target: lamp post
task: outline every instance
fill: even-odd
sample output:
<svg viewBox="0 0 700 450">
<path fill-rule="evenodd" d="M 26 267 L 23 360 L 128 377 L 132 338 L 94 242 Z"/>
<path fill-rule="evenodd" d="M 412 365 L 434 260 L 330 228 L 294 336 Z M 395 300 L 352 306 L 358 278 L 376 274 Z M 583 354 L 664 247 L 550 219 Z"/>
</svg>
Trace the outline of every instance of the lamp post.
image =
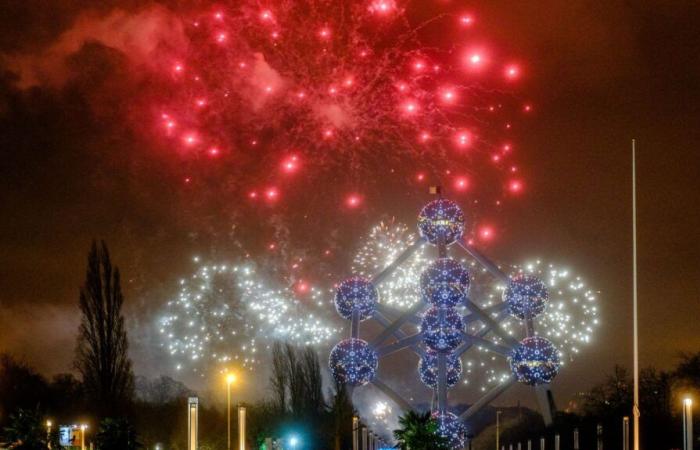
<svg viewBox="0 0 700 450">
<path fill-rule="evenodd" d="M 52 422 L 51 420 L 47 420 L 46 422 L 47 434 L 47 446 L 50 450 L 51 448 L 51 432 Z"/>
<path fill-rule="evenodd" d="M 496 412 L 496 450 L 500 450 L 500 418 L 501 412 L 500 410 Z"/>
<path fill-rule="evenodd" d="M 236 378 L 234 374 L 230 373 L 226 375 L 227 391 L 227 450 L 231 450 L 231 385 L 235 382 Z"/>
<path fill-rule="evenodd" d="M 693 430 L 692 407 L 692 400 L 690 397 L 686 397 L 683 401 L 683 434 L 684 450 L 693 450 Z"/>
<path fill-rule="evenodd" d="M 86 424 L 82 424 L 80 427 L 81 433 L 81 450 L 85 450 L 85 433 L 87 428 L 88 428 Z"/>
</svg>

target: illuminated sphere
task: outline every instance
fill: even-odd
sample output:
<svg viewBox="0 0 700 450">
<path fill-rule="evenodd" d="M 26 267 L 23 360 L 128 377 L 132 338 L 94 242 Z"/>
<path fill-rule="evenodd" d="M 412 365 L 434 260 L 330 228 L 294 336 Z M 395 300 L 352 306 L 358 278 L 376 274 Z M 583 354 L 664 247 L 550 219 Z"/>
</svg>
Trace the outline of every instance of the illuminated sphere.
<svg viewBox="0 0 700 450">
<path fill-rule="evenodd" d="M 547 287 L 543 281 L 534 276 L 523 274 L 519 274 L 511 279 L 503 295 L 503 299 L 507 303 L 510 314 L 522 320 L 528 317 L 533 318 L 541 314 L 544 310 L 549 297 Z"/>
<path fill-rule="evenodd" d="M 421 357 L 418 368 L 421 381 L 427 386 L 434 389 L 438 386 L 438 353 L 430 349 L 426 351 L 425 356 Z M 453 387 L 459 381 L 462 371 L 462 364 L 460 359 L 453 353 L 446 354 L 447 380 L 447 387 Z"/>
<path fill-rule="evenodd" d="M 537 336 L 524 338 L 521 342 L 511 353 L 509 360 L 511 371 L 519 382 L 530 385 L 537 385 L 551 382 L 557 374 L 561 364 L 558 349 L 547 339 Z"/>
<path fill-rule="evenodd" d="M 427 346 L 434 351 L 447 353 L 455 349 L 460 343 L 462 339 L 462 333 L 464 329 L 464 324 L 462 316 L 458 311 L 452 308 L 446 308 L 432 307 L 424 313 L 420 327 L 421 332 L 424 341 Z"/>
<path fill-rule="evenodd" d="M 360 277 L 353 277 L 344 281 L 338 286 L 334 300 L 337 312 L 345 319 L 350 319 L 354 310 L 359 310 L 360 320 L 364 320 L 370 317 L 373 313 L 378 300 L 378 292 L 372 283 L 367 279 Z"/>
<path fill-rule="evenodd" d="M 449 446 L 453 449 L 464 449 L 466 434 L 466 429 L 462 421 L 454 414 L 450 412 L 446 412 L 442 413 L 438 411 L 434 411 L 430 416 L 437 422 L 438 428 L 438 433 L 448 439 Z"/>
<path fill-rule="evenodd" d="M 444 236 L 444 244 L 449 245 L 462 237 L 464 230 L 465 219 L 462 210 L 455 202 L 445 199 L 437 199 L 427 204 L 421 211 L 418 217 L 418 225 L 421 236 L 428 240 L 431 244 L 437 244 L 440 236 Z"/>
<path fill-rule="evenodd" d="M 361 386 L 367 384 L 374 376 L 376 372 L 378 364 L 378 356 L 376 352 L 365 340 L 353 338 L 343 340 L 336 345 L 332 350 L 329 357 L 329 367 L 334 378 L 339 383 L 354 386 Z"/>
<path fill-rule="evenodd" d="M 424 298 L 433 306 L 448 307 L 454 307 L 463 302 L 470 285 L 470 280 L 469 271 L 455 260 L 450 258 L 440 258 L 431 263 L 422 273 L 420 279 L 421 292 Z"/>
</svg>

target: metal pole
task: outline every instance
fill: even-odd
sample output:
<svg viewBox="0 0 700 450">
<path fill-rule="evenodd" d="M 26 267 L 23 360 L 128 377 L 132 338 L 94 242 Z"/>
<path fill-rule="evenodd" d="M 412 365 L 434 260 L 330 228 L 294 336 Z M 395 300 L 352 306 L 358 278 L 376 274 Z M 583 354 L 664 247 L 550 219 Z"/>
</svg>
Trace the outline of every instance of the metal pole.
<svg viewBox="0 0 700 450">
<path fill-rule="evenodd" d="M 555 434 L 555 450 L 560 450 L 560 436 L 559 434 Z"/>
<path fill-rule="evenodd" d="M 500 446 L 499 447 L 500 441 L 500 417 L 501 411 L 497 411 L 496 414 L 496 450 L 499 450 Z"/>
<path fill-rule="evenodd" d="M 352 432 L 353 450 L 359 450 L 359 418 L 357 417 L 353 417 L 352 422 Z"/>
<path fill-rule="evenodd" d="M 598 424 L 596 429 L 597 441 L 597 450 L 603 450 L 603 428 L 602 424 Z"/>
<path fill-rule="evenodd" d="M 227 450 L 231 450 L 231 382 L 227 380 Z"/>
<path fill-rule="evenodd" d="M 545 444 L 546 442 L 544 437 L 541 437 L 540 440 L 540 450 L 545 450 Z"/>
<path fill-rule="evenodd" d="M 245 450 L 246 446 L 246 410 L 245 406 L 238 406 L 238 424 L 239 446 L 239 450 Z"/>
<path fill-rule="evenodd" d="M 368 450 L 367 447 L 368 431 L 366 427 L 362 427 L 362 450 Z"/>
<path fill-rule="evenodd" d="M 527 442 L 527 450 L 532 450 L 532 442 L 533 441 L 529 440 Z"/>
<path fill-rule="evenodd" d="M 633 138 L 632 143 L 632 204 L 633 226 L 633 364 L 634 380 L 633 403 L 633 418 L 634 422 L 633 431 L 634 450 L 640 450 L 639 433 L 639 419 L 640 415 L 639 402 L 639 371 L 638 348 L 638 312 L 637 269 L 637 242 L 636 197 L 636 143 Z"/>
<path fill-rule="evenodd" d="M 623 440 L 622 449 L 625 450 L 629 450 L 629 417 L 624 415 L 623 420 Z"/>
<path fill-rule="evenodd" d="M 81 425 L 81 450 L 85 450 L 85 433 L 86 427 L 85 425 Z"/>
<path fill-rule="evenodd" d="M 576 450 L 580 450 L 579 443 L 579 432 L 578 428 L 575 428 L 573 432 L 573 449 Z"/>
<path fill-rule="evenodd" d="M 693 450 L 693 430 L 692 407 L 692 399 L 686 397 L 683 402 L 683 434 L 684 450 Z"/>
<path fill-rule="evenodd" d="M 188 450 L 198 450 L 198 397 L 189 397 L 188 402 L 188 442 L 187 446 Z"/>
</svg>

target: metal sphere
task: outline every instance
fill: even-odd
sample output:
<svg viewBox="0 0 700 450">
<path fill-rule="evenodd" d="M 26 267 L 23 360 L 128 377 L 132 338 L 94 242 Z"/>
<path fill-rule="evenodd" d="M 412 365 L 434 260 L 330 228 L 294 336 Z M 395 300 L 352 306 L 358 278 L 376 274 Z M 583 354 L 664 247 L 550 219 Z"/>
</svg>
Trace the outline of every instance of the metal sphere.
<svg viewBox="0 0 700 450">
<path fill-rule="evenodd" d="M 547 286 L 543 281 L 534 276 L 523 274 L 519 274 L 511 279 L 503 295 L 504 301 L 507 303 L 510 314 L 522 320 L 528 318 L 534 318 L 543 312 L 549 297 Z"/>
<path fill-rule="evenodd" d="M 372 283 L 367 279 L 360 277 L 353 277 L 344 281 L 338 286 L 334 300 L 337 312 L 345 319 L 350 319 L 354 310 L 359 311 L 360 320 L 365 320 L 373 315 L 378 299 L 378 292 Z"/>
<path fill-rule="evenodd" d="M 438 353 L 432 350 L 428 349 L 420 360 L 418 369 L 421 381 L 427 386 L 435 390 L 438 385 Z M 452 387 L 459 381 L 462 371 L 462 366 L 461 359 L 452 353 L 446 355 L 447 381 L 447 386 Z"/>
<path fill-rule="evenodd" d="M 548 340 L 538 336 L 524 338 L 521 342 L 511 353 L 509 360 L 511 371 L 519 382 L 530 385 L 535 385 L 550 383 L 557 374 L 561 364 L 558 349 Z"/>
<path fill-rule="evenodd" d="M 462 340 L 462 335 L 464 328 L 464 324 L 462 316 L 458 311 L 452 308 L 445 308 L 433 307 L 426 311 L 423 316 L 420 328 L 425 343 L 429 348 L 438 352 L 450 352 L 456 348 Z"/>
<path fill-rule="evenodd" d="M 434 411 L 430 416 L 437 422 L 438 428 L 438 433 L 448 439 L 449 443 L 447 444 L 453 449 L 463 449 L 465 444 L 466 434 L 466 428 L 461 420 L 454 414 L 450 412 L 446 412 L 442 413 L 438 411 Z"/>
<path fill-rule="evenodd" d="M 339 383 L 354 386 L 361 386 L 366 384 L 371 381 L 375 374 L 378 366 L 378 356 L 376 352 L 365 340 L 353 338 L 343 340 L 336 345 L 332 350 L 329 357 L 329 366 L 334 379 Z"/>
<path fill-rule="evenodd" d="M 470 276 L 468 270 L 455 260 L 450 258 L 439 258 L 429 265 L 422 273 L 420 279 L 421 292 L 424 298 L 433 306 L 448 307 L 454 307 L 463 302 L 468 292 L 470 284 Z"/>
<path fill-rule="evenodd" d="M 430 202 L 422 209 L 418 217 L 418 224 L 420 235 L 433 244 L 438 244 L 441 235 L 445 245 L 449 245 L 462 237 L 464 230 L 465 220 L 464 215 L 461 209 L 455 202 L 445 199 L 438 199 Z"/>
</svg>

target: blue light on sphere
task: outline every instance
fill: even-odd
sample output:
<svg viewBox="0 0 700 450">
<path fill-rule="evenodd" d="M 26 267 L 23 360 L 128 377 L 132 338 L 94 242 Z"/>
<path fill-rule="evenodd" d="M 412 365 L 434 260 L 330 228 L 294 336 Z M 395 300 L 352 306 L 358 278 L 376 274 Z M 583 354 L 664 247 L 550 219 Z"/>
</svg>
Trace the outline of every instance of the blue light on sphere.
<svg viewBox="0 0 700 450">
<path fill-rule="evenodd" d="M 450 307 L 454 307 L 462 303 L 469 290 L 470 282 L 470 278 L 468 270 L 455 260 L 450 258 L 439 258 L 429 265 L 422 273 L 420 279 L 421 292 L 426 300 L 433 306 Z"/>
<path fill-rule="evenodd" d="M 444 244 L 449 245 L 462 237 L 464 230 L 465 219 L 462 210 L 455 202 L 445 199 L 437 199 L 427 204 L 421 211 L 418 217 L 418 225 L 421 236 L 425 238 L 432 244 L 437 244 L 440 236 L 444 236 Z"/>
<path fill-rule="evenodd" d="M 432 350 L 428 349 L 425 354 L 420 360 L 418 369 L 421 381 L 430 388 L 436 389 L 438 384 L 438 353 Z M 460 359 L 455 354 L 451 353 L 446 356 L 447 378 L 447 387 L 453 387 L 459 381 L 462 371 L 462 364 Z"/>
<path fill-rule="evenodd" d="M 547 339 L 537 336 L 524 338 L 521 342 L 511 353 L 509 360 L 511 371 L 519 382 L 530 385 L 537 385 L 551 382 L 557 374 L 561 364 L 558 349 Z"/>
<path fill-rule="evenodd" d="M 367 384 L 374 376 L 376 372 L 378 364 L 378 356 L 376 352 L 366 341 L 354 338 L 341 340 L 332 350 L 329 359 L 329 367 L 334 378 L 338 383 L 347 384 L 354 386 L 361 386 Z"/>
<path fill-rule="evenodd" d="M 450 447 L 454 449 L 464 449 L 466 434 L 466 429 L 462 421 L 454 414 L 450 412 L 446 412 L 442 413 L 438 411 L 434 411 L 431 416 L 437 423 L 438 427 L 438 433 L 448 439 Z"/>
<path fill-rule="evenodd" d="M 433 307 L 425 312 L 420 327 L 424 342 L 431 349 L 440 352 L 449 352 L 455 349 L 459 345 L 462 340 L 462 333 L 464 329 L 464 324 L 462 316 L 457 310 L 450 308 L 445 308 Z"/>
<path fill-rule="evenodd" d="M 370 317 L 373 313 L 378 300 L 378 292 L 372 283 L 367 279 L 360 277 L 353 277 L 344 281 L 338 286 L 334 300 L 337 312 L 345 319 L 351 319 L 353 310 L 358 309 L 361 321 Z"/>
<path fill-rule="evenodd" d="M 522 320 L 528 317 L 534 318 L 543 312 L 549 297 L 547 286 L 543 281 L 534 276 L 523 274 L 519 274 L 511 279 L 503 295 L 504 300 L 508 305 L 509 313 L 514 316 Z"/>
</svg>

